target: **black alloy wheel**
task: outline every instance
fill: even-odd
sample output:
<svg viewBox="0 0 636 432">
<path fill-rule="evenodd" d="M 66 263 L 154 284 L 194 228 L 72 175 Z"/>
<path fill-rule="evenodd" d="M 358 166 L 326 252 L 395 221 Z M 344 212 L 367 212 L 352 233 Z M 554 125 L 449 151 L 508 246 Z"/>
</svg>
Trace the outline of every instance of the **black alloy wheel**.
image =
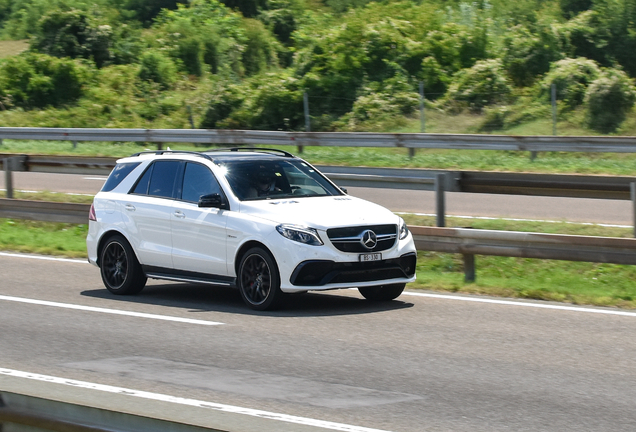
<svg viewBox="0 0 636 432">
<path fill-rule="evenodd" d="M 389 301 L 393 300 L 398 297 L 402 293 L 404 289 L 406 284 L 402 283 L 403 284 L 394 284 L 382 285 L 367 287 L 359 287 L 358 289 L 362 296 L 368 300 L 375 301 Z"/>
<path fill-rule="evenodd" d="M 283 295 L 280 289 L 280 280 L 277 267 L 274 259 L 268 251 L 260 247 L 256 247 L 249 250 L 244 254 L 239 267 L 238 282 L 240 293 L 245 303 L 251 308 L 257 310 L 270 310 L 278 306 Z"/>
<path fill-rule="evenodd" d="M 100 267 L 102 279 L 105 286 L 112 294 L 138 294 L 144 287 L 147 280 L 129 243 L 121 235 L 116 235 L 107 240 L 101 251 L 100 262 Z"/>
</svg>

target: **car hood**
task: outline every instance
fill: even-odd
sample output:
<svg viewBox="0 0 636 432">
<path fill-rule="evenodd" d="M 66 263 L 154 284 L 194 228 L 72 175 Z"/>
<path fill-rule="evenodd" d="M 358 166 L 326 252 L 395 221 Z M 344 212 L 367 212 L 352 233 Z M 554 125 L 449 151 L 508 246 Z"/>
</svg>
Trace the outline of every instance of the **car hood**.
<svg viewBox="0 0 636 432">
<path fill-rule="evenodd" d="M 386 208 L 368 201 L 349 196 L 330 196 L 328 197 L 306 197 L 274 200 L 252 201 L 245 201 L 241 203 L 241 212 L 272 221 L 276 223 L 286 223 L 306 226 L 323 230 L 334 227 L 380 224 L 398 224 L 398 217 Z"/>
</svg>

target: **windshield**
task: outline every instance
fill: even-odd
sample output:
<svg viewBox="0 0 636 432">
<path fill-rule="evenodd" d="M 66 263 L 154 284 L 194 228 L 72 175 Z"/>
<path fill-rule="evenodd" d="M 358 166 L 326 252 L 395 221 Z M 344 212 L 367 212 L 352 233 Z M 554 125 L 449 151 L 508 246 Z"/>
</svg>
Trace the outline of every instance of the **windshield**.
<svg viewBox="0 0 636 432">
<path fill-rule="evenodd" d="M 325 178 L 309 165 L 301 160 L 226 160 L 218 162 L 225 172 L 226 178 L 236 196 L 242 201 L 314 196 L 327 196 L 342 195 L 341 191 L 335 187 Z"/>
</svg>

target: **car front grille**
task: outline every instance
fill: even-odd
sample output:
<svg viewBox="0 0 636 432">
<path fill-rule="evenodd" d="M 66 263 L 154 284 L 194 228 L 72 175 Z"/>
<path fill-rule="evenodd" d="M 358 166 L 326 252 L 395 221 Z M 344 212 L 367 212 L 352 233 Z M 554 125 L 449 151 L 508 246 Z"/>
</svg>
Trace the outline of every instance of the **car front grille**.
<svg viewBox="0 0 636 432">
<path fill-rule="evenodd" d="M 374 252 L 378 252 L 390 249 L 395 245 L 397 238 L 397 233 L 398 227 L 394 224 L 388 224 L 386 225 L 378 225 L 362 226 L 339 228 L 335 228 L 327 230 L 327 234 L 332 244 L 339 250 L 343 252 L 359 253 Z M 374 247 L 370 249 L 364 246 L 362 242 L 363 235 L 368 230 L 373 231 L 377 239 L 377 243 Z"/>
</svg>

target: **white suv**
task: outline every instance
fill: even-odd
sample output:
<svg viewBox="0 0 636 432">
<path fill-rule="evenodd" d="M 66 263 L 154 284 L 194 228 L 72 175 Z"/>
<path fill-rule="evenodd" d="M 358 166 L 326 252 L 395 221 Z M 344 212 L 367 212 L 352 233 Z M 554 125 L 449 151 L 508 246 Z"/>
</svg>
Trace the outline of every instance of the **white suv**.
<svg viewBox="0 0 636 432">
<path fill-rule="evenodd" d="M 256 310 L 273 309 L 286 293 L 356 287 L 366 299 L 381 301 L 392 300 L 401 294 L 406 283 L 415 280 L 416 252 L 412 237 L 403 220 L 383 207 L 348 195 L 304 160 L 280 150 L 240 148 L 200 152 L 168 151 L 144 152 L 119 160 L 91 207 L 87 245 L 89 261 L 100 268 L 102 279 L 107 289 L 114 294 L 136 294 L 142 290 L 148 278 L 237 286 L 247 305 Z"/>
</svg>

